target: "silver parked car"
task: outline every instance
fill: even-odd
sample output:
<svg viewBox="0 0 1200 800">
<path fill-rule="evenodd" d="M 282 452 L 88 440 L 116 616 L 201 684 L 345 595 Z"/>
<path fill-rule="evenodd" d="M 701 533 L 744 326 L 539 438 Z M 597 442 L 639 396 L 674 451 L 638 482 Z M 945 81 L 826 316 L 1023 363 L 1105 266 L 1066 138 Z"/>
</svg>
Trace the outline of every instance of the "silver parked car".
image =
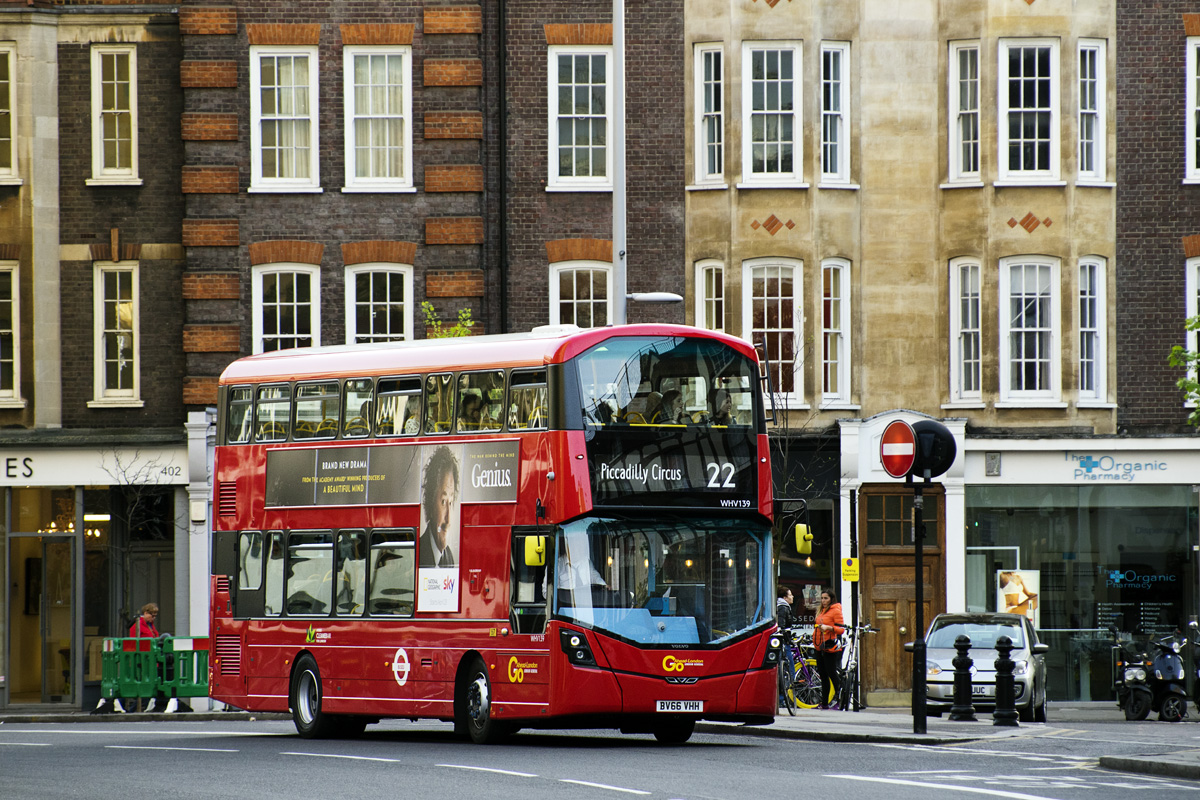
<svg viewBox="0 0 1200 800">
<path fill-rule="evenodd" d="M 996 673 L 994 663 L 999 656 L 993 645 L 1000 636 L 1008 636 L 1014 645 L 1010 657 L 1015 662 L 1014 675 L 1015 705 L 1023 722 L 1046 722 L 1046 667 L 1044 654 L 1049 650 L 1049 645 L 1039 642 L 1031 622 L 1023 615 L 1000 613 L 946 613 L 934 617 L 926 637 L 927 695 L 927 710 L 929 714 L 939 716 L 952 707 L 954 700 L 954 659 L 957 653 L 954 646 L 957 636 L 966 635 L 971 641 L 973 707 L 977 710 L 993 712 L 995 705 Z"/>
</svg>

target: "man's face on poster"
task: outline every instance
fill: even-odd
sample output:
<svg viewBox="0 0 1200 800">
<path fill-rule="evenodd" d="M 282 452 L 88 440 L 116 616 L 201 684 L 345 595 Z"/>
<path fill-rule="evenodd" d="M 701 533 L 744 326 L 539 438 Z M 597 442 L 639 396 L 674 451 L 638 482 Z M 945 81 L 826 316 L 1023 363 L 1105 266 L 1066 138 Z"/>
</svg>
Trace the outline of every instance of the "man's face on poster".
<svg viewBox="0 0 1200 800">
<path fill-rule="evenodd" d="M 449 472 L 445 472 L 440 479 L 434 499 L 434 508 L 430 511 L 433 524 L 433 533 L 436 544 L 439 550 L 444 550 L 447 543 L 447 536 L 451 520 L 451 513 L 455 498 L 455 485 L 454 476 Z"/>
</svg>

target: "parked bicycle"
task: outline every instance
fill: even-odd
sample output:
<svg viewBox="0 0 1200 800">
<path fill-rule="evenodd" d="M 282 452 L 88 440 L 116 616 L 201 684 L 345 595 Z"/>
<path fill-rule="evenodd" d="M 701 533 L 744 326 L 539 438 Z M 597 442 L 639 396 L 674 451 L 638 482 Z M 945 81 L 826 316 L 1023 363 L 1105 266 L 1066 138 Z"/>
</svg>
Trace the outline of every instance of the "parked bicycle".
<svg viewBox="0 0 1200 800">
<path fill-rule="evenodd" d="M 839 687 L 836 699 L 836 707 L 842 710 L 858 710 L 865 706 L 860 695 L 860 647 L 862 635 L 869 633 L 878 633 L 879 629 L 870 626 L 869 622 L 865 620 L 856 627 L 847 627 L 845 637 L 846 643 L 839 678 Z"/>
<path fill-rule="evenodd" d="M 783 631 L 785 640 L 792 653 L 792 659 L 794 664 L 792 679 L 788 687 L 794 706 L 801 708 L 814 708 L 820 705 L 822 684 L 816 665 L 815 650 L 812 644 L 811 631 L 796 627 Z M 832 689 L 827 700 L 833 700 Z"/>
</svg>

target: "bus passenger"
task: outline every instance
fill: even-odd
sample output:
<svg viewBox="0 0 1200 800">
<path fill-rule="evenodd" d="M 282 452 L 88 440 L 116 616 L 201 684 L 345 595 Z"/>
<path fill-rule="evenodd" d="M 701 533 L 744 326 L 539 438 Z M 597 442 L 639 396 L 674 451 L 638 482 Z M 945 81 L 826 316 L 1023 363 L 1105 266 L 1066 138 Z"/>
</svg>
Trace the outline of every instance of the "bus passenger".
<svg viewBox="0 0 1200 800">
<path fill-rule="evenodd" d="M 482 418 L 482 397 L 478 394 L 470 393 L 462 396 L 460 403 L 460 414 L 457 427 L 460 431 L 467 430 L 480 430 Z"/>
<path fill-rule="evenodd" d="M 681 404 L 682 402 L 682 393 L 677 389 L 671 389 L 664 393 L 662 397 L 661 410 L 656 421 L 660 424 L 683 424 Z"/>
<path fill-rule="evenodd" d="M 727 389 L 718 388 L 713 390 L 711 403 L 713 411 L 709 424 L 716 425 L 727 426 L 734 423 L 732 411 L 732 402 L 730 393 Z"/>
<path fill-rule="evenodd" d="M 440 446 L 432 455 L 425 467 L 422 508 L 425 524 L 421 537 L 419 567 L 456 567 L 453 549 L 457 544 L 457 522 L 452 519 L 452 512 L 456 503 L 459 489 L 458 462 L 448 446 Z"/>
</svg>

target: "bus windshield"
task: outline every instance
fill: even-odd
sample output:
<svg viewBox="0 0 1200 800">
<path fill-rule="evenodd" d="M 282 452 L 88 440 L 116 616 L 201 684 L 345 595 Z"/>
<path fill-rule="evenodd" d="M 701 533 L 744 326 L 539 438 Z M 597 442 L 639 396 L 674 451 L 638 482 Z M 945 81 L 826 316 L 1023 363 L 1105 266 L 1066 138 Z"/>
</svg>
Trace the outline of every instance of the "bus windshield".
<svg viewBox="0 0 1200 800">
<path fill-rule="evenodd" d="M 768 619 L 773 612 L 767 596 L 769 585 L 763 561 L 770 552 L 769 528 L 761 523 L 681 518 L 675 521 L 619 520 L 591 517 L 570 522 L 557 529 L 552 612 L 556 616 L 642 644 L 716 644 Z"/>
<path fill-rule="evenodd" d="M 755 365 L 741 353 L 720 342 L 709 339 L 674 336 L 613 338 L 588 350 L 576 359 L 584 427 L 589 428 L 614 425 L 687 426 L 699 425 L 712 427 L 755 426 L 759 415 L 755 405 Z"/>
</svg>

